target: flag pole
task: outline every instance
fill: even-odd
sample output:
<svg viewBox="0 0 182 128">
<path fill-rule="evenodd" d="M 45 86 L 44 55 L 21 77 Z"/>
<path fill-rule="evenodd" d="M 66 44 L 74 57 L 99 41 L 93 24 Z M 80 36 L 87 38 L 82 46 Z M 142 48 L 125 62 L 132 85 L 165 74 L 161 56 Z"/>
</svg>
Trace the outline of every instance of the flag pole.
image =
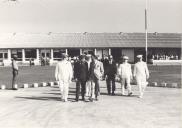
<svg viewBox="0 0 182 128">
<path fill-rule="evenodd" d="M 148 34 L 147 27 L 148 27 L 147 20 L 147 1 L 149 0 L 145 0 L 145 50 L 146 58 L 146 62 L 147 64 L 147 60 L 148 46 Z"/>
</svg>

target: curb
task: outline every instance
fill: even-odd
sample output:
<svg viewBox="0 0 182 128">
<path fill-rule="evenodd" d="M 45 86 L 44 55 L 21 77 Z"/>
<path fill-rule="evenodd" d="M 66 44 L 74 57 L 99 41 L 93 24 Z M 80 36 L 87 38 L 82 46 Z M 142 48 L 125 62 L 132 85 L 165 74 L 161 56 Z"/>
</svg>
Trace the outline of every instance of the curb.
<svg viewBox="0 0 182 128">
<path fill-rule="evenodd" d="M 48 85 L 52 87 L 53 85 L 54 87 L 54 82 L 49 82 L 49 84 Z"/>
<path fill-rule="evenodd" d="M 181 88 L 179 84 L 178 86 L 178 83 L 171 83 L 161 82 L 158 86 L 158 83 L 156 82 L 151 82 L 149 85 L 149 86 L 154 87 L 161 87 L 174 88 Z"/>
<path fill-rule="evenodd" d="M 14 86 L 15 89 L 18 89 L 18 85 L 16 83 Z"/>
<path fill-rule="evenodd" d="M 163 82 L 160 84 L 160 87 L 167 87 L 167 83 Z"/>
<path fill-rule="evenodd" d="M 168 83 L 164 82 L 160 83 L 160 84 L 159 86 L 157 82 L 153 82 L 149 84 L 149 86 L 154 87 L 161 87 L 176 88 L 181 88 L 180 84 L 179 86 L 178 83 Z M 50 81 L 52 82 L 45 82 L 37 83 L 33 83 L 32 86 L 34 88 L 40 87 L 44 87 L 48 86 L 52 87 L 56 85 L 58 85 L 58 81 L 53 81 L 55 82 Z M 22 88 L 29 88 L 30 87 L 28 83 L 24 83 Z M 0 88 L 1 90 L 5 90 L 6 89 L 6 85 L 1 85 Z M 17 88 L 18 90 L 18 85 L 16 84 L 15 83 L 15 88 Z M 40 85 L 42 86 L 39 86 Z"/>
<path fill-rule="evenodd" d="M 42 87 L 46 87 L 47 85 L 47 83 L 45 82 L 43 82 L 41 83 Z"/>
<path fill-rule="evenodd" d="M 5 90 L 6 89 L 6 85 L 1 85 L 1 90 Z"/>
<path fill-rule="evenodd" d="M 23 83 L 23 88 L 28 88 L 29 86 L 29 85 L 25 83 L 24 85 Z"/>
<path fill-rule="evenodd" d="M 174 88 L 180 88 L 177 83 L 171 83 L 170 82 L 169 87 Z"/>
<path fill-rule="evenodd" d="M 152 86 L 157 87 L 158 83 L 157 85 L 157 82 L 153 82 L 149 85 Z"/>
<path fill-rule="evenodd" d="M 33 83 L 33 87 L 35 88 L 39 87 L 38 84 L 39 83 Z"/>
</svg>

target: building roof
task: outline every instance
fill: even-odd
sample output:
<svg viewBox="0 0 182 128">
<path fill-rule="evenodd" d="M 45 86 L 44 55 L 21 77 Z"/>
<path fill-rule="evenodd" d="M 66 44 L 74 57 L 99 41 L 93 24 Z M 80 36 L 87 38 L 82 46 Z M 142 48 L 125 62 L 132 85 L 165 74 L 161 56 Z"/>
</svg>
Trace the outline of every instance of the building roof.
<svg viewBox="0 0 182 128">
<path fill-rule="evenodd" d="M 107 48 L 121 47 L 128 48 L 141 48 L 145 47 L 145 33 L 43 33 L 28 33 L 30 34 L 24 33 L 8 33 L 4 34 L 0 34 L 0 48 L 53 48 L 98 48 L 102 47 Z M 176 33 L 148 33 L 148 47 L 155 48 L 159 47 L 162 48 L 180 48 L 181 44 L 182 34 Z"/>
</svg>

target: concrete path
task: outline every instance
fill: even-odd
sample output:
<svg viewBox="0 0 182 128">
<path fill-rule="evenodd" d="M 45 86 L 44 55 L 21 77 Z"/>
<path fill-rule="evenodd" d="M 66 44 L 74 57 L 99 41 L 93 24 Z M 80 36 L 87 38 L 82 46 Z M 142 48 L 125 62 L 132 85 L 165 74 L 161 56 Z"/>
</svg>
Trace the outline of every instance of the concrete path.
<svg viewBox="0 0 182 128">
<path fill-rule="evenodd" d="M 77 102 L 73 102 L 75 95 L 75 84 L 72 84 L 70 90 L 69 101 L 65 103 L 60 101 L 60 97 L 59 88 L 55 87 L 45 87 L 35 88 L 21 89 L 17 91 L 7 90 L 0 90 L 0 128 L 182 128 L 182 123 L 181 89 L 168 88 L 152 87 L 148 87 L 145 94 L 143 99 L 137 98 L 138 92 L 137 86 L 132 86 L 133 88 L 134 95 L 130 97 L 120 95 L 120 88 L 118 83 L 117 88 L 117 96 L 110 96 L 106 95 L 105 82 L 101 82 L 101 90 L 102 94 L 100 97 L 99 101 L 92 102 L 85 102 L 81 101 Z"/>
</svg>

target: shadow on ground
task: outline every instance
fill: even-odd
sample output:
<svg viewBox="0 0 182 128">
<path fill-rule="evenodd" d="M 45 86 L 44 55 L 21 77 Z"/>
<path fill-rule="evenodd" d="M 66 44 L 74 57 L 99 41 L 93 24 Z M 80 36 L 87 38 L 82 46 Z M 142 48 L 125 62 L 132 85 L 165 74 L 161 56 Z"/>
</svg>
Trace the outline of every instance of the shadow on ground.
<svg viewBox="0 0 182 128">
<path fill-rule="evenodd" d="M 31 97 L 14 97 L 17 98 L 23 99 L 36 100 L 46 100 L 51 101 L 49 100 L 54 101 L 61 101 L 61 98 L 59 97 L 50 97 L 44 96 L 46 97 L 42 96 L 38 97 L 33 96 Z M 68 98 L 68 101 L 73 101 L 76 99 L 72 98 Z"/>
</svg>

